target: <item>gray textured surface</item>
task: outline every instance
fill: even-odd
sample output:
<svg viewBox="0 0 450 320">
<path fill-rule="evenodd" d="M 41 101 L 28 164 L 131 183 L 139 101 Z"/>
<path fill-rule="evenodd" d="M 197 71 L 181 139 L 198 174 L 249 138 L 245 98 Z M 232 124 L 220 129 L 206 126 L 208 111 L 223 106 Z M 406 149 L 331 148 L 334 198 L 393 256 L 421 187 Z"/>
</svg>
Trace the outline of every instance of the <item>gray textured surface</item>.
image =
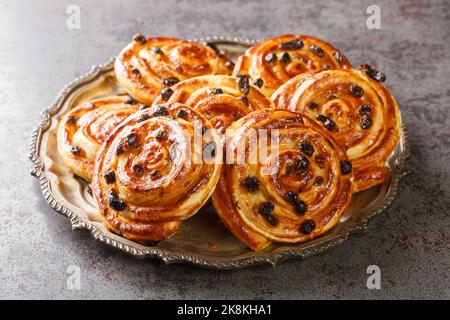
<svg viewBox="0 0 450 320">
<path fill-rule="evenodd" d="M 82 1 L 0 1 L 0 183 L 0 297 L 21 298 L 378 298 L 450 298 L 450 84 L 450 5 L 448 1 L 366 1 L 364 5 L 355 1 L 191 1 Z M 66 219 L 49 209 L 42 197 L 37 180 L 28 175 L 31 165 L 26 157 L 28 140 L 32 129 L 38 122 L 40 110 L 49 105 L 64 84 L 118 52 L 137 31 L 150 35 L 193 37 L 218 35 L 261 38 L 286 33 L 305 33 L 324 38 L 343 50 L 355 65 L 364 61 L 374 63 L 387 74 L 389 86 L 400 104 L 404 120 L 408 128 L 412 151 L 408 164 L 412 173 L 401 181 L 398 198 L 387 211 L 370 222 L 366 233 L 353 236 L 341 247 L 304 261 L 290 260 L 275 267 L 263 266 L 228 272 L 213 271 L 182 265 L 165 266 L 161 262 L 136 260 L 116 252 L 93 240 L 84 232 L 72 232 Z M 379 4 L 382 15 L 382 30 L 369 31 L 366 27 L 366 9 L 369 3 Z M 380 265 L 382 273 L 382 290 L 366 290 L 366 267 L 372 264 Z M 66 8 L 70 3 L 81 7 L 81 30 L 71 31 L 66 28 Z M 66 268 L 77 264 L 81 270 L 81 290 L 68 290 Z"/>
</svg>

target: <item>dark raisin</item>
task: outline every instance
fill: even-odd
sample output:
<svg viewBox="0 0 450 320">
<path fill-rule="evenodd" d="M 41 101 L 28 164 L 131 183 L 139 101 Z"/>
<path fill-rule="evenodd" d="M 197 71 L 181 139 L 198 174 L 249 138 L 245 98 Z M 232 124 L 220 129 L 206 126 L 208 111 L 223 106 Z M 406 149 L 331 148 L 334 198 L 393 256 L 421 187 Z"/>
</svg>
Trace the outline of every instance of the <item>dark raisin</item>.
<svg viewBox="0 0 450 320">
<path fill-rule="evenodd" d="M 210 91 L 210 93 L 215 95 L 222 94 L 223 94 L 223 90 L 220 88 L 212 88 Z"/>
<path fill-rule="evenodd" d="M 262 202 L 259 207 L 259 213 L 263 215 L 270 214 L 273 212 L 274 208 L 274 204 L 270 202 Z"/>
<path fill-rule="evenodd" d="M 265 56 L 265 61 L 268 63 L 272 63 L 276 61 L 277 59 L 277 57 L 275 53 L 270 53 Z"/>
<path fill-rule="evenodd" d="M 247 106 L 249 105 L 248 98 L 246 96 L 243 96 L 239 97 L 239 99 L 240 100 Z"/>
<path fill-rule="evenodd" d="M 162 80 L 164 85 L 169 87 L 174 85 L 178 83 L 180 80 L 176 77 L 167 77 L 169 78 L 165 78 Z"/>
<path fill-rule="evenodd" d="M 150 172 L 150 176 L 154 178 L 159 177 L 160 175 L 160 174 L 159 170 L 154 170 Z"/>
<path fill-rule="evenodd" d="M 339 51 L 335 51 L 334 53 L 333 51 L 333 55 L 336 60 L 339 64 L 342 64 L 343 60 L 343 56 L 342 55 Z"/>
<path fill-rule="evenodd" d="M 263 86 L 264 82 L 261 78 L 259 78 L 253 81 L 253 83 L 254 85 L 260 88 Z"/>
<path fill-rule="evenodd" d="M 123 200 L 119 198 L 117 194 L 114 190 L 110 189 L 108 192 L 107 200 L 108 200 L 109 205 L 112 209 L 117 211 L 121 211 L 125 210 L 126 206 L 126 204 Z"/>
<path fill-rule="evenodd" d="M 368 118 L 370 117 L 365 116 L 363 117 L 362 117 L 360 121 L 360 125 L 362 129 L 367 129 L 371 127 L 372 123 L 372 119 Z"/>
<path fill-rule="evenodd" d="M 286 193 L 285 197 L 289 203 L 293 205 L 295 209 L 298 214 L 303 214 L 306 212 L 307 208 L 307 206 L 305 202 L 301 200 L 298 199 L 298 194 L 294 191 L 291 190 Z"/>
<path fill-rule="evenodd" d="M 319 108 L 319 104 L 315 102 L 311 101 L 307 103 L 307 107 L 312 110 L 318 110 Z"/>
<path fill-rule="evenodd" d="M 309 160 L 307 158 L 299 156 L 301 157 L 297 158 L 298 164 L 298 169 L 302 171 L 308 169 L 309 165 Z"/>
<path fill-rule="evenodd" d="M 165 116 L 169 115 L 169 113 L 166 107 L 164 106 L 159 106 L 154 113 L 154 116 Z"/>
<path fill-rule="evenodd" d="M 352 85 L 349 87 L 349 91 L 353 96 L 358 97 L 358 98 L 363 96 L 364 92 L 363 88 L 357 85 Z"/>
<path fill-rule="evenodd" d="M 340 162 L 341 172 L 343 175 L 347 175 L 347 174 L 351 173 L 352 169 L 352 165 L 350 161 L 346 160 L 341 160 Z"/>
<path fill-rule="evenodd" d="M 301 226 L 299 230 L 302 233 L 306 235 L 309 234 L 315 230 L 316 225 L 314 221 L 312 220 L 306 220 Z"/>
<path fill-rule="evenodd" d="M 360 66 L 360 70 L 366 74 L 368 76 L 374 80 L 381 82 L 383 82 L 386 80 L 386 76 L 384 74 L 373 67 L 367 64 L 363 64 L 361 65 Z"/>
<path fill-rule="evenodd" d="M 330 131 L 334 132 L 338 131 L 338 127 L 334 121 L 329 118 L 325 120 L 323 124 L 326 129 Z"/>
<path fill-rule="evenodd" d="M 251 191 L 256 191 L 259 187 L 259 181 L 256 176 L 246 176 L 242 181 L 242 185 Z"/>
<path fill-rule="evenodd" d="M 154 45 L 151 49 L 151 51 L 155 54 L 162 55 L 163 53 L 163 52 L 159 47 L 155 46 Z"/>
<path fill-rule="evenodd" d="M 137 103 L 136 100 L 131 97 L 127 96 L 129 97 L 127 97 L 124 99 L 124 103 L 132 105 L 135 105 Z"/>
<path fill-rule="evenodd" d="M 123 154 L 124 152 L 124 145 L 122 142 L 118 144 L 116 150 L 116 154 L 119 155 Z"/>
<path fill-rule="evenodd" d="M 212 142 L 207 143 L 204 148 L 204 154 L 209 158 L 214 158 L 216 154 L 216 144 L 213 140 Z"/>
<path fill-rule="evenodd" d="M 286 164 L 286 174 L 289 175 L 297 173 L 304 170 L 308 169 L 309 165 L 309 161 L 307 158 L 300 156 L 290 161 Z"/>
<path fill-rule="evenodd" d="M 365 115 L 370 114 L 372 110 L 372 106 L 369 104 L 364 104 L 360 106 L 358 110 L 359 115 L 361 116 Z"/>
<path fill-rule="evenodd" d="M 280 61 L 284 63 L 284 64 L 288 64 L 291 60 L 291 58 L 289 54 L 289 53 L 286 52 L 282 54 Z"/>
<path fill-rule="evenodd" d="M 147 120 L 151 118 L 150 117 L 148 114 L 144 114 L 139 118 L 137 120 L 138 124 L 139 123 Z"/>
<path fill-rule="evenodd" d="M 298 201 L 297 194 L 295 191 L 291 190 L 287 192 L 285 196 L 286 200 L 291 204 L 296 205 L 294 204 Z"/>
<path fill-rule="evenodd" d="M 168 88 L 164 88 L 161 92 L 161 97 L 163 101 L 167 102 L 170 98 L 174 92 L 173 91 L 172 89 Z"/>
<path fill-rule="evenodd" d="M 180 118 L 185 119 L 185 118 L 187 115 L 188 114 L 185 110 L 181 109 L 180 109 L 177 114 L 177 117 Z"/>
<path fill-rule="evenodd" d="M 132 170 L 134 174 L 138 176 L 142 175 L 144 171 L 144 166 L 143 168 L 142 164 L 137 163 L 139 164 L 135 164 L 132 166 Z"/>
<path fill-rule="evenodd" d="M 278 224 L 278 220 L 276 218 L 272 213 L 274 209 L 274 205 L 270 202 L 264 202 L 260 204 L 258 212 L 263 216 L 270 225 L 275 226 Z"/>
<path fill-rule="evenodd" d="M 297 200 L 294 205 L 295 209 L 298 214 L 304 214 L 307 210 L 307 204 L 302 200 Z"/>
<path fill-rule="evenodd" d="M 322 184 L 324 180 L 323 177 L 319 176 L 318 175 L 315 179 L 315 182 L 313 182 L 317 185 L 321 185 Z"/>
<path fill-rule="evenodd" d="M 131 69 L 131 73 L 135 75 L 135 76 L 139 76 L 141 75 L 139 69 L 138 69 L 134 67 Z"/>
<path fill-rule="evenodd" d="M 68 116 L 67 118 L 67 122 L 72 124 L 76 124 L 79 118 L 76 116 Z"/>
<path fill-rule="evenodd" d="M 147 109 L 151 107 L 148 105 L 142 105 L 138 108 L 141 110 Z"/>
<path fill-rule="evenodd" d="M 274 215 L 270 214 L 265 214 L 267 215 L 263 215 L 263 216 L 266 220 L 271 226 L 276 226 L 278 224 L 278 220 Z"/>
<path fill-rule="evenodd" d="M 328 118 L 329 119 L 327 116 L 320 114 L 316 116 L 316 119 L 321 122 L 325 122 Z"/>
<path fill-rule="evenodd" d="M 146 37 L 141 34 L 137 34 L 133 37 L 133 41 L 138 42 L 142 44 L 146 44 L 147 42 Z"/>
<path fill-rule="evenodd" d="M 207 42 L 204 44 L 214 50 L 217 55 L 222 55 L 223 53 L 218 47 L 215 43 L 209 42 Z"/>
<path fill-rule="evenodd" d="M 109 171 L 104 174 L 104 178 L 107 184 L 111 184 L 115 182 L 116 180 L 115 172 L 112 170 Z"/>
<path fill-rule="evenodd" d="M 324 168 L 325 166 L 326 160 L 324 156 L 322 155 L 318 155 L 315 157 L 315 161 L 319 168 Z"/>
<path fill-rule="evenodd" d="M 294 40 L 280 44 L 280 48 L 286 50 L 298 50 L 304 47 L 304 42 L 298 39 L 294 39 Z"/>
<path fill-rule="evenodd" d="M 161 141 L 166 141 L 168 138 L 167 132 L 162 128 L 160 129 L 156 132 L 156 138 Z"/>
<path fill-rule="evenodd" d="M 323 57 L 324 56 L 324 52 L 322 48 L 316 45 L 312 45 L 310 48 L 312 52 L 316 55 L 320 57 Z"/>
<path fill-rule="evenodd" d="M 248 75 L 237 75 L 238 79 L 238 83 L 240 91 L 245 95 L 248 95 L 250 90 L 249 77 Z"/>
<path fill-rule="evenodd" d="M 125 137 L 125 141 L 128 147 L 132 148 L 136 148 L 139 147 L 139 137 L 134 133 L 130 133 Z"/>
<path fill-rule="evenodd" d="M 71 146 L 71 150 L 70 150 L 72 154 L 76 155 L 80 154 L 81 150 L 82 149 L 78 146 Z"/>
<path fill-rule="evenodd" d="M 314 152 L 314 148 L 312 144 L 310 142 L 306 141 L 301 141 L 300 144 L 300 151 L 307 155 L 308 156 L 312 156 L 312 155 Z"/>
</svg>

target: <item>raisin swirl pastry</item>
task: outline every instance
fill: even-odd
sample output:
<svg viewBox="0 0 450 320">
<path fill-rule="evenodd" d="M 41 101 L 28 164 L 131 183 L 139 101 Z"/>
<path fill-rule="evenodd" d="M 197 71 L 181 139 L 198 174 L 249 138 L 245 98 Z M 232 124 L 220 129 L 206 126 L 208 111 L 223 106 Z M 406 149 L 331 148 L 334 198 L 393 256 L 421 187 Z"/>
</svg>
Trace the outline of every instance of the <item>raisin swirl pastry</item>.
<svg viewBox="0 0 450 320">
<path fill-rule="evenodd" d="M 341 146 L 321 127 L 309 119 L 289 110 L 275 110 L 265 109 L 251 113 L 232 124 L 227 132 L 227 159 L 231 155 L 235 162 L 224 164 L 221 177 L 212 198 L 215 209 L 228 230 L 253 250 L 258 251 L 274 242 L 289 243 L 303 242 L 321 235 L 337 224 L 342 214 L 349 204 L 353 188 L 351 164 Z M 261 147 L 266 147 L 268 156 L 257 161 L 251 161 L 251 145 L 246 140 L 253 132 L 266 132 L 270 137 L 266 138 L 267 144 L 258 143 L 254 152 L 260 155 Z M 237 161 L 240 154 L 246 156 L 243 161 Z M 278 138 L 272 139 L 278 131 Z"/>
<path fill-rule="evenodd" d="M 132 42 L 124 48 L 115 61 L 115 73 L 118 81 L 125 90 L 133 97 L 139 101 L 146 104 L 151 104 L 160 93 L 164 96 L 170 96 L 171 91 L 169 87 L 180 81 L 197 76 L 213 74 L 224 74 L 226 75 L 231 73 L 232 63 L 228 61 L 224 54 L 210 47 L 194 42 L 186 41 L 174 38 L 163 37 L 155 38 L 146 38 L 139 34 L 134 37 Z"/>
<path fill-rule="evenodd" d="M 247 50 L 244 55 L 240 56 L 233 71 L 233 74 L 249 74 L 255 84 L 259 86 L 266 95 L 270 97 L 275 90 L 292 77 L 305 72 L 316 72 L 329 69 L 342 69 L 351 68 L 351 65 L 343 53 L 329 44 L 319 39 L 305 35 L 284 35 L 268 39 L 258 43 Z"/>
<path fill-rule="evenodd" d="M 198 111 L 208 118 L 219 133 L 224 134 L 227 127 L 233 122 L 253 111 L 268 108 L 274 108 L 273 102 L 258 90 L 254 85 L 250 84 L 248 77 L 244 76 L 238 78 L 229 76 L 217 75 L 192 78 L 181 82 L 172 87 L 173 93 L 167 102 L 177 102 L 182 103 Z M 164 98 L 160 95 L 155 101 L 156 105 L 164 102 Z"/>
<path fill-rule="evenodd" d="M 355 192 L 370 188 L 383 182 L 389 176 L 389 170 L 386 166 L 386 161 L 397 145 L 400 135 L 401 116 L 396 101 L 388 90 L 381 84 L 385 79 L 384 74 L 367 65 L 362 65 L 360 70 L 329 70 L 313 74 L 300 75 L 292 79 L 277 90 L 272 97 L 277 107 L 284 108 L 303 113 L 314 119 L 331 133 L 337 141 L 343 145 L 353 165 L 355 178 Z"/>
<path fill-rule="evenodd" d="M 86 180 L 91 181 L 93 175 L 95 158 L 100 147 L 108 135 L 116 126 L 130 115 L 138 110 L 140 106 L 132 98 L 124 96 L 113 96 L 94 100 L 83 104 L 76 107 L 63 116 L 59 124 L 57 136 L 58 151 L 66 165 L 70 168 L 72 172 Z"/>
<path fill-rule="evenodd" d="M 195 214 L 213 193 L 221 171 L 221 162 L 214 160 L 222 158 L 222 148 L 216 147 L 220 141 L 219 136 L 207 119 L 197 112 L 180 104 L 170 104 L 166 106 L 155 106 L 139 111 L 120 124 L 105 141 L 100 150 L 96 162 L 92 186 L 94 195 L 105 223 L 110 230 L 129 239 L 145 243 L 164 240 L 177 232 L 183 220 Z M 203 134 L 203 145 L 194 144 L 195 134 L 199 134 L 201 139 L 202 131 L 198 128 L 204 128 L 208 131 Z"/>
</svg>

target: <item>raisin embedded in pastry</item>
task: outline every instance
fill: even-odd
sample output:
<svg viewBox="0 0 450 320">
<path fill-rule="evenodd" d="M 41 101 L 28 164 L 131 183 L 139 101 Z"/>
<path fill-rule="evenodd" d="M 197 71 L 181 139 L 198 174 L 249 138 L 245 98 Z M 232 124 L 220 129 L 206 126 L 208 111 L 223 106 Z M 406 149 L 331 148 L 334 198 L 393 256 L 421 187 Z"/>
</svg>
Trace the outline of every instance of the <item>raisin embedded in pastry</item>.
<svg viewBox="0 0 450 320">
<path fill-rule="evenodd" d="M 223 74 L 227 75 L 231 73 L 231 64 L 223 54 L 216 52 L 213 48 L 194 42 L 186 41 L 174 38 L 161 37 L 157 38 L 146 38 L 141 35 L 136 35 L 131 43 L 124 48 L 117 58 L 115 64 L 115 72 L 118 81 L 132 97 L 145 104 L 152 104 L 155 98 L 160 94 L 165 98 L 169 98 L 171 94 L 170 87 L 180 81 L 190 78 L 203 75 Z"/>
<path fill-rule="evenodd" d="M 227 159 L 233 158 L 235 161 L 224 164 L 219 182 L 212 198 L 215 209 L 228 230 L 254 251 L 261 250 L 273 242 L 294 243 L 306 241 L 319 236 L 337 224 L 344 211 L 348 207 L 353 189 L 351 164 L 342 148 L 326 130 L 309 119 L 289 110 L 275 110 L 265 109 L 253 112 L 233 123 L 227 132 Z M 248 137 L 256 133 L 260 140 L 256 145 L 250 143 Z M 255 161 L 251 154 L 258 155 Z M 267 138 L 263 139 L 263 134 L 267 134 Z"/>
<path fill-rule="evenodd" d="M 224 134 L 227 127 L 233 122 L 253 111 L 268 108 L 274 108 L 273 102 L 259 91 L 257 87 L 250 83 L 249 77 L 237 77 L 218 75 L 212 75 L 193 78 L 185 80 L 171 87 L 172 94 L 167 102 L 179 102 L 198 111 L 211 121 L 220 134 Z M 164 97 L 160 94 L 156 99 L 154 104 L 160 104 L 164 102 Z"/>
<path fill-rule="evenodd" d="M 65 164 L 70 168 L 72 172 L 86 180 L 91 181 L 93 173 L 95 157 L 101 145 L 108 135 L 117 125 L 140 107 L 134 100 L 129 97 L 119 96 L 113 96 L 99 99 L 88 102 L 76 107 L 63 116 L 59 124 L 57 136 L 58 150 Z"/>
<path fill-rule="evenodd" d="M 306 114 L 327 130 L 346 150 L 348 156 L 352 163 L 355 177 L 355 192 L 369 188 L 381 183 L 388 177 L 389 173 L 386 162 L 398 143 L 400 132 L 401 115 L 396 102 L 391 94 L 380 82 L 385 81 L 385 76 L 374 68 L 367 65 L 361 65 L 361 71 L 351 69 L 347 70 L 329 70 L 313 74 L 304 74 L 296 77 L 287 82 L 275 92 L 272 98 L 278 108 L 285 108 Z"/>
<path fill-rule="evenodd" d="M 258 43 L 247 50 L 244 55 L 240 56 L 233 71 L 233 75 L 246 74 L 250 76 L 254 84 L 261 88 L 262 92 L 270 97 L 274 91 L 278 88 L 285 82 L 295 76 L 307 72 L 316 72 L 329 69 L 342 69 L 351 68 L 351 65 L 343 53 L 329 44 L 319 39 L 305 35 L 284 35 L 268 39 Z"/>
<path fill-rule="evenodd" d="M 120 124 L 106 139 L 97 156 L 92 186 L 94 195 L 105 223 L 110 230 L 129 239 L 141 242 L 158 241 L 164 240 L 176 233 L 183 221 L 196 213 L 213 193 L 221 171 L 221 162 L 222 150 L 219 136 L 209 121 L 199 113 L 181 104 L 154 105 L 153 107 L 136 112 Z M 194 143 L 194 136 L 199 133 L 197 128 L 205 128 L 204 140 L 199 149 Z"/>
</svg>

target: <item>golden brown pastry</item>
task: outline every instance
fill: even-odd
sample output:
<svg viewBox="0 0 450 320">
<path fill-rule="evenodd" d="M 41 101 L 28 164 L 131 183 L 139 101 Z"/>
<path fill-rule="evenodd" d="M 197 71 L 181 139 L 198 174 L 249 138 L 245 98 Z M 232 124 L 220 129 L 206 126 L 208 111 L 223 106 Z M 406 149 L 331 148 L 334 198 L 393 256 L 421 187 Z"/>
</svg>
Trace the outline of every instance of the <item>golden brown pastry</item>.
<svg viewBox="0 0 450 320">
<path fill-rule="evenodd" d="M 58 150 L 65 164 L 70 168 L 72 172 L 86 180 L 91 181 L 93 173 L 95 157 L 101 145 L 108 135 L 117 125 L 140 107 L 132 98 L 125 96 L 113 96 L 94 100 L 83 104 L 76 107 L 63 116 L 59 124 L 57 136 Z"/>
<path fill-rule="evenodd" d="M 172 87 L 173 93 L 167 102 L 177 102 L 182 103 L 200 112 L 210 120 L 219 133 L 224 134 L 227 127 L 233 122 L 253 111 L 265 108 L 274 108 L 273 102 L 258 90 L 255 86 L 251 84 L 248 77 L 235 77 L 219 75 L 212 75 L 193 78 L 181 82 Z M 159 96 L 155 99 L 155 104 L 163 103 L 163 98 Z"/>
<path fill-rule="evenodd" d="M 153 100 L 160 94 L 165 98 L 171 96 L 171 91 L 170 87 L 180 81 L 190 78 L 203 75 L 220 74 L 230 74 L 233 66 L 222 53 L 210 47 L 201 44 L 168 37 L 146 38 L 139 34 L 134 37 L 132 42 L 124 48 L 117 58 L 115 64 L 115 72 L 118 81 L 125 90 L 133 97 L 139 101 L 146 104 L 152 104 Z"/>
<path fill-rule="evenodd" d="M 305 72 L 316 72 L 329 69 L 342 69 L 351 68 L 351 65 L 343 53 L 329 44 L 319 39 L 305 35 L 284 35 L 268 39 L 258 43 L 247 50 L 244 55 L 240 56 L 233 71 L 233 74 L 249 74 L 253 82 L 262 89 L 263 93 L 270 97 L 275 90 L 292 77 Z"/>
<path fill-rule="evenodd" d="M 368 65 L 362 65 L 360 70 L 329 70 L 314 74 L 306 74 L 297 76 L 280 87 L 272 97 L 277 107 L 284 108 L 303 113 L 314 119 L 331 133 L 337 141 L 343 145 L 353 165 L 355 178 L 355 192 L 369 188 L 381 183 L 389 176 L 389 170 L 386 166 L 386 161 L 397 145 L 400 135 L 401 116 L 396 102 L 389 91 L 379 83 L 385 81 L 385 75 Z"/>
<path fill-rule="evenodd" d="M 169 104 L 149 108 L 136 113 L 123 122 L 111 133 L 102 146 L 97 157 L 92 186 L 94 195 L 107 227 L 116 233 L 129 239 L 144 242 L 163 240 L 173 235 L 180 227 L 182 221 L 195 214 L 213 193 L 221 171 L 221 162 L 214 159 L 221 159 L 222 153 L 219 136 L 207 119 L 197 112 L 180 104 Z M 205 138 L 202 145 L 193 146 L 195 135 Z"/>
<path fill-rule="evenodd" d="M 337 224 L 342 214 L 349 204 L 353 188 L 351 164 L 342 148 L 330 135 L 326 130 L 309 119 L 289 110 L 277 110 L 266 109 L 251 113 L 232 124 L 227 132 L 227 157 L 235 159 L 234 163 L 224 164 L 219 182 L 212 198 L 215 209 L 228 230 L 253 250 L 258 251 L 274 242 L 291 243 L 306 241 L 319 236 Z M 261 133 L 268 132 L 267 143 L 258 143 L 256 148 L 252 147 L 246 138 L 257 132 L 261 140 Z M 267 157 L 261 157 L 261 148 L 268 148 Z M 259 161 L 252 161 L 252 152 L 257 152 Z M 247 156 L 239 161 L 239 155 Z"/>
</svg>

